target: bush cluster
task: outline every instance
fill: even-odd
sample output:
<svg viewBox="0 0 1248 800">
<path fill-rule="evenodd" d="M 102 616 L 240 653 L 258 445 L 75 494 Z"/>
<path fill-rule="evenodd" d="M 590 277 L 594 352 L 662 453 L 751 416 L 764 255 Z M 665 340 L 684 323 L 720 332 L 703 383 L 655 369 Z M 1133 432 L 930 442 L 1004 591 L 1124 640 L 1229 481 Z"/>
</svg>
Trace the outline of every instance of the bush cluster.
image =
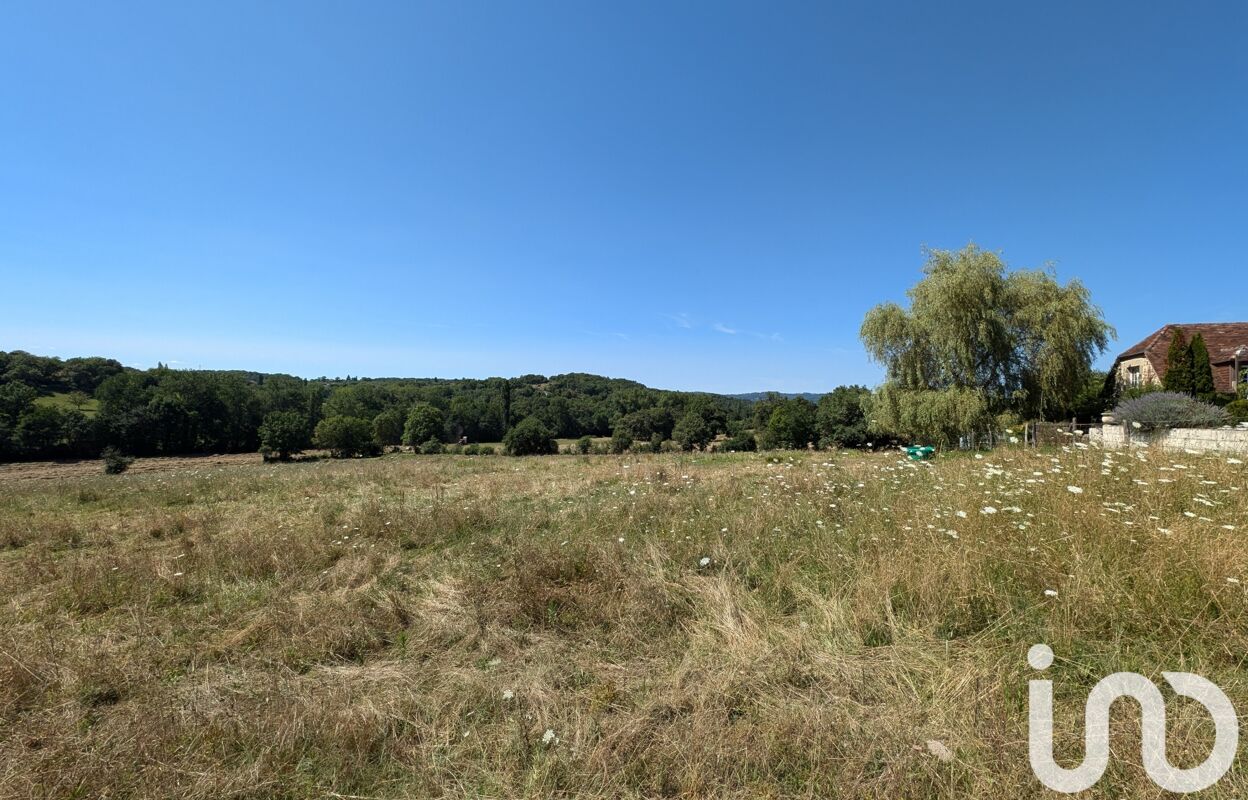
<svg viewBox="0 0 1248 800">
<path fill-rule="evenodd" d="M 554 439 L 553 432 L 534 417 L 527 417 L 508 432 L 504 439 L 504 444 L 509 454 L 518 456 L 529 455 L 541 455 L 554 454 L 558 452 L 557 444 Z"/>
<path fill-rule="evenodd" d="M 1227 423 L 1229 417 L 1227 411 L 1211 404 L 1197 400 L 1186 394 L 1165 391 L 1150 393 L 1124 401 L 1115 408 L 1113 413 L 1117 420 L 1130 427 L 1143 430 L 1153 430 L 1175 428 L 1199 428 L 1216 427 Z"/>
</svg>

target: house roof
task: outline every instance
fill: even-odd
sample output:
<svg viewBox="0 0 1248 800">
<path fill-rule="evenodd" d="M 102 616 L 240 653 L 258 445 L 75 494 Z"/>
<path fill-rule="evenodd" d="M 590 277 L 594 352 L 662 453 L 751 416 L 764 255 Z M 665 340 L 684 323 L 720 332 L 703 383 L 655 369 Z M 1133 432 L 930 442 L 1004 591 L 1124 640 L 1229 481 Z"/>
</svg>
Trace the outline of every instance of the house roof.
<svg viewBox="0 0 1248 800">
<path fill-rule="evenodd" d="M 1160 377 L 1164 377 L 1168 350 L 1175 328 L 1181 329 L 1188 342 L 1198 333 L 1202 336 L 1209 352 L 1211 364 L 1215 366 L 1233 363 L 1236 350 L 1241 347 L 1248 348 L 1248 322 L 1167 324 L 1120 354 L 1117 359 L 1143 356 L 1147 358 L 1155 373 Z M 1221 373 L 1227 370 L 1215 370 L 1215 383 L 1220 391 L 1230 391 L 1229 371 L 1224 377 Z"/>
</svg>

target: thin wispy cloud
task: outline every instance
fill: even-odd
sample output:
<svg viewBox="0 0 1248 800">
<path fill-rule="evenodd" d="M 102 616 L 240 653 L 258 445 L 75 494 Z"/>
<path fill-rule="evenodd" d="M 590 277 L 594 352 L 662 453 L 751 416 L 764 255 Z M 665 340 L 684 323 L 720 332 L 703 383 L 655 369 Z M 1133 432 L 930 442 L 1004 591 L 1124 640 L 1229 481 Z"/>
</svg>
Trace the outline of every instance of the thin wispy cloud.
<svg viewBox="0 0 1248 800">
<path fill-rule="evenodd" d="M 733 327 L 723 322 L 716 322 L 712 324 L 708 324 L 696 321 L 686 311 L 675 314 L 662 314 L 681 329 L 692 330 L 707 330 L 726 335 L 741 335 L 764 341 L 780 343 L 784 341 L 783 337 L 777 332 L 767 333 Z"/>
</svg>

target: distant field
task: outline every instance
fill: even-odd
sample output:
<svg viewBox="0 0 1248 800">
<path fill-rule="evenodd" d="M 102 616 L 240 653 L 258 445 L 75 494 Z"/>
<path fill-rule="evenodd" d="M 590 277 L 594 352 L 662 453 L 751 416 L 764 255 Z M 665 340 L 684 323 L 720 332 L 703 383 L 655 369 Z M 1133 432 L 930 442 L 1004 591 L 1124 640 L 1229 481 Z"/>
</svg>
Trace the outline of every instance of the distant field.
<svg viewBox="0 0 1248 800">
<path fill-rule="evenodd" d="M 79 410 L 89 417 L 95 416 L 98 410 L 99 402 L 96 398 L 89 397 L 83 398 L 81 404 L 76 404 L 73 397 L 67 393 L 55 393 L 50 395 L 42 396 L 35 399 L 36 404 L 51 406 L 64 410 Z"/>
<path fill-rule="evenodd" d="M 344 798 L 514 797 L 640 798 L 1039 797 L 1026 759 L 1027 647 L 1041 641 L 1055 649 L 1059 755 L 1070 766 L 1082 756 L 1083 702 L 1092 683 L 1115 670 L 1198 672 L 1224 688 L 1242 714 L 1248 710 L 1248 468 L 1222 457 L 1144 456 L 1066 449 L 955 456 L 917 465 L 890 455 L 833 454 L 507 458 L 397 455 L 374 459 L 262 465 L 254 455 L 221 462 L 138 463 L 127 475 L 63 474 L 52 480 L 0 481 L 0 797 Z M 1113 715 L 1114 757 L 1098 796 L 1159 796 L 1139 764 L 1138 716 L 1125 702 Z M 1207 718 L 1195 704 L 1169 703 L 1170 759 L 1189 766 L 1203 759 L 1211 740 Z M 1248 773 L 1236 769 L 1204 797 L 1248 792 Z"/>
</svg>

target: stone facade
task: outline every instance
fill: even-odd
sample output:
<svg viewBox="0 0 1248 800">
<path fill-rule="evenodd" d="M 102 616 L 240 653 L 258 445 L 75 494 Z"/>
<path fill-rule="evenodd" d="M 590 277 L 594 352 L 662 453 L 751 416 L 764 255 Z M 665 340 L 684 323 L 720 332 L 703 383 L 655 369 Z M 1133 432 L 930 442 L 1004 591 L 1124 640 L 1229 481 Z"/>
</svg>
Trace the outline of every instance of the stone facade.
<svg viewBox="0 0 1248 800">
<path fill-rule="evenodd" d="M 1142 387 L 1161 382 L 1161 378 L 1157 374 L 1149 360 L 1143 356 L 1121 359 L 1116 366 L 1117 373 L 1116 378 L 1117 386 L 1124 388 Z"/>
</svg>

